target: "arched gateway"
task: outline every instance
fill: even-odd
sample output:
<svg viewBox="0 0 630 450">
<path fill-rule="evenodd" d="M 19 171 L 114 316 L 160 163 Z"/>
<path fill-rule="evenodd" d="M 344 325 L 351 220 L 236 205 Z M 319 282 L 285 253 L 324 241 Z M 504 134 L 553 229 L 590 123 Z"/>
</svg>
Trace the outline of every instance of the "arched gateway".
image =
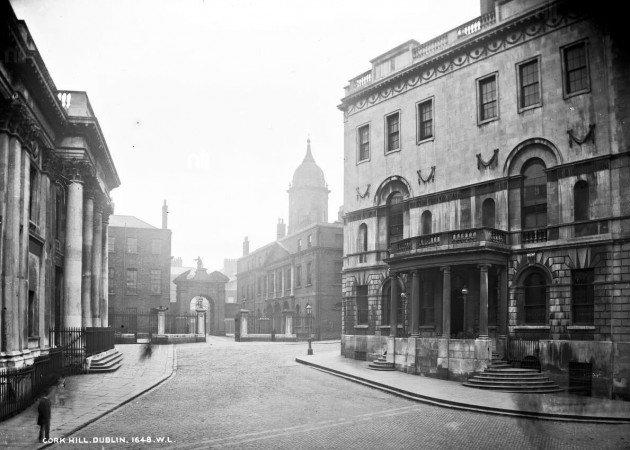
<svg viewBox="0 0 630 450">
<path fill-rule="evenodd" d="M 217 271 L 210 273 L 199 263 L 197 269 L 192 269 L 178 276 L 174 281 L 176 285 L 176 303 L 173 308 L 179 313 L 186 313 L 193 312 L 200 308 L 206 310 L 206 333 L 213 335 L 225 335 L 225 284 L 229 281 L 228 277 Z"/>
</svg>

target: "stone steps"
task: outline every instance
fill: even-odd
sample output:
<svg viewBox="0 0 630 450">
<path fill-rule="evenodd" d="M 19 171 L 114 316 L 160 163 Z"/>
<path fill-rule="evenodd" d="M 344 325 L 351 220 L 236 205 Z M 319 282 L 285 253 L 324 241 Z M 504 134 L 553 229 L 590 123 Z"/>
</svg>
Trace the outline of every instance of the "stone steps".
<svg viewBox="0 0 630 450">
<path fill-rule="evenodd" d="M 88 373 L 101 373 L 112 372 L 118 370 L 122 364 L 123 356 L 117 349 L 113 352 L 102 357 L 92 359 Z"/>
<path fill-rule="evenodd" d="M 463 385 L 468 387 L 505 392 L 520 393 L 554 393 L 562 391 L 558 385 L 553 382 L 546 376 L 534 369 L 528 369 L 514 368 L 506 362 L 498 359 L 498 355 L 494 354 L 490 366 L 483 371 L 468 379 Z"/>
<path fill-rule="evenodd" d="M 394 363 L 387 362 L 385 357 L 386 356 L 382 355 L 375 360 L 368 364 L 368 368 L 372 370 L 387 371 L 393 371 L 395 370 Z"/>
</svg>

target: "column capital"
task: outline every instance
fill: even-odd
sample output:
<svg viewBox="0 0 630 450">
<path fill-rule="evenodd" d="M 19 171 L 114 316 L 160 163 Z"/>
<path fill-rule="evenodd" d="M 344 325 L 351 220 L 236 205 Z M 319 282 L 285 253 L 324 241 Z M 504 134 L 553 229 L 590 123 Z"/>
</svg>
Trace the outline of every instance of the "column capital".
<svg viewBox="0 0 630 450">
<path fill-rule="evenodd" d="M 20 94 L 14 93 L 10 99 L 0 101 L 0 131 L 3 131 L 19 140 L 23 149 L 25 149 L 36 158 L 40 155 L 40 150 L 46 147 L 46 137 L 40 126 L 38 121 L 32 113 L 30 108 Z"/>
<path fill-rule="evenodd" d="M 451 272 L 451 266 L 443 266 L 441 267 L 440 268 L 440 269 L 442 272 L 449 273 Z"/>
<path fill-rule="evenodd" d="M 488 263 L 482 263 L 477 265 L 477 267 L 482 271 L 488 271 L 488 270 L 492 265 Z"/>
</svg>

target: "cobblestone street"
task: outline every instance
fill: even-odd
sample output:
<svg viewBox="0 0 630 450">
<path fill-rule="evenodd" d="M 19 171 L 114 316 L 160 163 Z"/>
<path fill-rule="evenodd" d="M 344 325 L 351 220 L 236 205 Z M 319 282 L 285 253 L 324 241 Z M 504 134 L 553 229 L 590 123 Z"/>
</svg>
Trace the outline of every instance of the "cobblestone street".
<svg viewBox="0 0 630 450">
<path fill-rule="evenodd" d="M 53 448 L 138 448 L 157 447 L 187 449 L 216 448 L 261 449 L 330 448 L 359 449 L 383 448 L 552 449 L 560 448 L 609 449 L 630 448 L 627 425 L 578 424 L 507 417 L 450 409 L 410 401 L 333 376 L 295 362 L 295 357 L 306 352 L 306 344 L 256 343 L 234 343 L 231 339 L 209 337 L 209 343 L 177 346 L 177 371 L 174 377 L 160 386 L 72 435 L 86 444 L 57 444 Z M 337 343 L 314 343 L 314 352 L 339 351 Z M 124 438 L 116 444 L 91 444 L 94 438 Z M 169 438 L 171 443 L 157 443 L 156 438 Z"/>
</svg>

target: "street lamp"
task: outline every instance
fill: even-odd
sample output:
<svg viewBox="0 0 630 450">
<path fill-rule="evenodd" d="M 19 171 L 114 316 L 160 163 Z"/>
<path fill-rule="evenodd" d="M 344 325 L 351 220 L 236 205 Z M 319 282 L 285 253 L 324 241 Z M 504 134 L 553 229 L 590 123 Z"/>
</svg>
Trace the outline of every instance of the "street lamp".
<svg viewBox="0 0 630 450">
<path fill-rule="evenodd" d="M 311 344 L 312 342 L 312 308 L 310 304 L 311 303 L 307 303 L 306 308 L 307 317 L 309 329 L 309 334 L 308 341 L 309 347 L 307 353 L 307 355 L 313 355 L 313 352 Z"/>
<path fill-rule="evenodd" d="M 462 289 L 461 293 L 463 297 L 463 311 L 464 315 L 463 320 L 464 335 L 466 336 L 467 330 L 467 296 L 469 292 L 465 285 L 464 285 Z"/>
</svg>

